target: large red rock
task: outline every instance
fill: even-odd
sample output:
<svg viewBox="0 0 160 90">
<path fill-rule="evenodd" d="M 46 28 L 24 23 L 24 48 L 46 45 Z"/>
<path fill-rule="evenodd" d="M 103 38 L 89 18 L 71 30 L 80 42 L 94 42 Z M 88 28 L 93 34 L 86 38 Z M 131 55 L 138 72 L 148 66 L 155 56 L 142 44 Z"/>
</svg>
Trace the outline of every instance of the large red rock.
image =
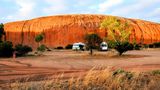
<svg viewBox="0 0 160 90">
<path fill-rule="evenodd" d="M 17 44 L 21 43 L 29 45 L 33 47 L 33 48 L 37 47 L 37 44 L 34 39 L 36 35 L 44 31 L 45 37 L 42 43 L 43 43 L 49 47 L 65 46 L 76 42 L 83 42 L 84 40 L 84 35 L 88 33 L 92 33 L 94 32 L 99 34 L 102 38 L 106 35 L 106 31 L 104 30 L 100 30 L 99 27 L 101 22 L 108 16 L 104 15 L 60 15 L 58 16 L 54 16 L 42 17 L 30 20 L 21 21 L 8 23 L 5 24 L 6 38 L 7 40 L 12 41 L 14 45 Z M 146 21 L 134 19 L 129 19 L 117 17 L 117 18 L 121 18 L 119 19 L 128 21 L 132 22 L 130 24 L 133 28 L 130 38 L 131 41 L 135 38 L 137 42 L 137 43 L 150 44 L 148 43 L 160 42 L 160 24 Z"/>
</svg>

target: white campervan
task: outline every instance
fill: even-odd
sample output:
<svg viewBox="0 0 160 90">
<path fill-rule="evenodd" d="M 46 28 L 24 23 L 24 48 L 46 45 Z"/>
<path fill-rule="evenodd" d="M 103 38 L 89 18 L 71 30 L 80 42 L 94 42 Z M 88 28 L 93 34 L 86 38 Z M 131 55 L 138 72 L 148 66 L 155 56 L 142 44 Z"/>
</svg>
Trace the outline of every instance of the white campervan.
<svg viewBox="0 0 160 90">
<path fill-rule="evenodd" d="M 102 42 L 100 45 L 100 50 L 105 51 L 109 50 L 108 49 L 108 44 L 106 42 Z"/>
<path fill-rule="evenodd" d="M 81 42 L 77 43 L 74 43 L 72 47 L 72 50 L 84 50 L 85 44 Z"/>
</svg>

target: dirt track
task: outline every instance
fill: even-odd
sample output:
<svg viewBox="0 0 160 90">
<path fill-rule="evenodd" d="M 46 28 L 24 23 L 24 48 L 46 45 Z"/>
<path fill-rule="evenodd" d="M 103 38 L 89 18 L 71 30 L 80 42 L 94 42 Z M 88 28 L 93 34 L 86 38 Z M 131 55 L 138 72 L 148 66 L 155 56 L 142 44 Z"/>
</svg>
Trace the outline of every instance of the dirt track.
<svg viewBox="0 0 160 90">
<path fill-rule="evenodd" d="M 136 71 L 147 71 L 151 70 L 160 69 L 160 49 L 155 49 L 157 50 L 151 50 L 131 51 L 127 52 L 124 56 L 120 57 L 116 56 L 110 57 L 110 52 L 95 52 L 96 55 L 92 56 L 88 56 L 88 52 L 84 52 L 64 51 L 54 51 L 48 52 L 43 56 L 33 56 L 17 58 L 15 60 L 11 58 L 7 59 L 1 58 L 0 61 L 0 87 L 5 84 L 9 82 L 13 82 L 18 80 L 21 81 L 33 81 L 46 79 L 53 78 L 57 75 L 61 75 L 63 72 L 64 78 L 75 76 L 84 75 L 87 71 L 96 66 L 97 67 L 109 68 L 114 69 L 119 68 L 123 68 L 127 70 Z"/>
</svg>

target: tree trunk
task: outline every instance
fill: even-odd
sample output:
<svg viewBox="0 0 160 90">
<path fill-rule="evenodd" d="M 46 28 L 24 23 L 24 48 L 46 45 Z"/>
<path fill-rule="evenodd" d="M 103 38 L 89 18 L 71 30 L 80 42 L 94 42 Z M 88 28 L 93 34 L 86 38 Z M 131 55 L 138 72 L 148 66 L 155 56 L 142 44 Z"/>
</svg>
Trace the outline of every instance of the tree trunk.
<svg viewBox="0 0 160 90">
<path fill-rule="evenodd" d="M 93 51 L 91 47 L 90 50 L 90 55 L 93 55 Z"/>
<path fill-rule="evenodd" d="M 122 56 L 122 52 L 119 52 L 119 56 Z"/>
</svg>

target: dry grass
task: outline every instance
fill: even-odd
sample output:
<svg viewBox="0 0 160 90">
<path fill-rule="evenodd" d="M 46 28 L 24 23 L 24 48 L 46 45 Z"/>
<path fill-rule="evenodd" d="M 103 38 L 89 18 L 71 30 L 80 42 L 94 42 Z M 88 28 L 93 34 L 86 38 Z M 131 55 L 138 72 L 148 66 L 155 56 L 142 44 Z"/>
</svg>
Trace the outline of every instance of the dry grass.
<svg viewBox="0 0 160 90">
<path fill-rule="evenodd" d="M 73 77 L 69 79 L 61 79 L 63 78 L 63 74 L 58 76 L 57 78 L 49 81 L 34 82 L 30 82 L 20 83 L 21 82 L 12 83 L 10 86 L 11 90 L 160 90 L 160 72 L 159 70 L 150 72 L 142 72 L 138 73 L 132 72 L 128 72 L 120 69 L 113 71 L 108 70 L 110 69 L 96 70 L 92 69 L 83 77 L 73 78 L 75 77 Z"/>
</svg>

